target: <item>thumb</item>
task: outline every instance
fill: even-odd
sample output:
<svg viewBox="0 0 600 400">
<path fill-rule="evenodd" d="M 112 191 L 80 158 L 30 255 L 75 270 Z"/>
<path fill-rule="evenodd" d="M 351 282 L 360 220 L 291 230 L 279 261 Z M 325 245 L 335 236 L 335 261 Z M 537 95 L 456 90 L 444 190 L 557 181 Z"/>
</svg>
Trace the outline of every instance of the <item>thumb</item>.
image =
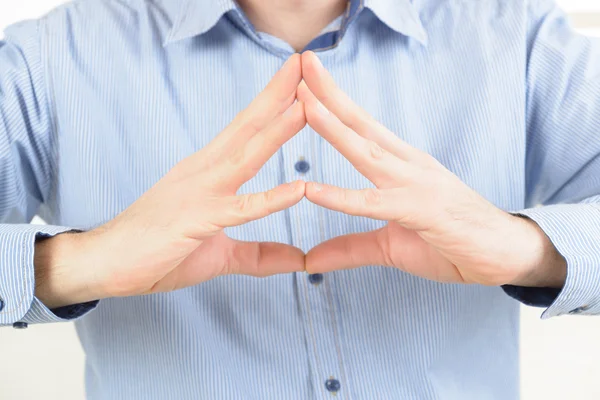
<svg viewBox="0 0 600 400">
<path fill-rule="evenodd" d="M 228 227 L 235 226 L 259 219 L 288 208 L 298 203 L 305 195 L 305 181 L 297 181 L 280 185 L 275 188 L 265 192 L 240 195 L 231 198 L 223 214 L 219 218 L 219 224 L 223 227 Z"/>
</svg>

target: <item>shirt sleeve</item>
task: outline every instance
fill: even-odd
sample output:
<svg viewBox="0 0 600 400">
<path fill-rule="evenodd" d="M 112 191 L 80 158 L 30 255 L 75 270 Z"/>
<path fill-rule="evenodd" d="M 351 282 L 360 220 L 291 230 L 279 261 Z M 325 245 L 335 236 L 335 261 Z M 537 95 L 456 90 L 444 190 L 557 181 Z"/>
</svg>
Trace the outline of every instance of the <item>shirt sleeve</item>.
<svg viewBox="0 0 600 400">
<path fill-rule="evenodd" d="M 537 222 L 567 262 L 567 280 L 562 290 L 526 288 L 507 286 L 503 289 L 513 297 L 529 305 L 547 307 L 541 317 L 546 318 L 566 314 L 600 315 L 600 40 L 587 37 L 574 31 L 565 14 L 552 0 L 534 0 L 530 5 L 530 20 L 527 73 L 527 158 L 526 162 L 527 184 L 527 209 L 517 212 Z"/>
<path fill-rule="evenodd" d="M 55 322 L 78 318 L 95 307 L 96 302 L 52 311 L 46 308 L 35 296 L 34 252 L 36 240 L 73 230 L 68 227 L 27 225 L 47 199 L 50 192 L 55 170 L 52 145 L 54 130 L 46 88 L 45 75 L 42 60 L 41 21 L 28 21 L 13 26 L 6 30 L 4 39 L 0 41 L 0 325 L 24 326 L 28 323 Z"/>
</svg>

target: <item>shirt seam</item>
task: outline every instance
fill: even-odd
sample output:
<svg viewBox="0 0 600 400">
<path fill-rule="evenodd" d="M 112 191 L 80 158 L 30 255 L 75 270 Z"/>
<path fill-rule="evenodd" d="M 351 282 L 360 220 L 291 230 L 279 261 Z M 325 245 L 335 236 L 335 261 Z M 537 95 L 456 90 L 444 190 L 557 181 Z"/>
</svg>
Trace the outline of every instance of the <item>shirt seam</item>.
<svg viewBox="0 0 600 400">
<path fill-rule="evenodd" d="M 50 112 L 50 99 L 47 86 L 47 75 L 44 61 L 43 60 L 43 52 L 44 48 L 43 43 L 43 33 L 46 29 L 41 29 L 46 27 L 45 23 L 45 19 L 41 18 L 35 23 L 38 48 L 36 53 L 36 60 L 41 68 L 44 85 L 43 92 L 46 99 L 46 111 L 50 120 L 50 137 L 54 136 L 54 120 L 53 116 Z M 22 244 L 22 259 L 21 259 L 23 266 L 22 273 L 23 277 L 22 278 L 23 290 L 21 296 L 16 305 L 12 308 L 7 308 L 0 311 L 0 315 L 8 315 L 13 314 L 19 311 L 23 305 L 27 296 L 29 289 L 29 281 L 27 278 L 27 269 L 28 261 L 26 256 L 27 254 L 27 240 L 24 240 Z M 52 161 L 49 166 L 50 170 L 53 169 Z M 53 185 L 50 181 L 48 185 Z M 54 154 L 51 150 L 50 155 Z M 50 187 L 49 188 L 48 192 L 51 192 Z M 31 84 L 35 85 L 35 81 Z"/>
<path fill-rule="evenodd" d="M 315 360 L 316 368 L 322 370 L 319 372 L 317 372 L 322 374 L 325 370 L 318 355 L 319 352 L 317 346 L 317 342 L 312 321 L 312 317 L 311 306 L 309 299 L 309 288 L 306 279 L 304 279 L 304 293 L 306 308 L 307 318 L 309 327 L 310 337 L 311 337 L 314 350 L 314 356 Z M 296 215 L 297 228 L 296 229 L 298 236 L 298 240 L 300 248 L 303 242 L 300 230 L 300 215 L 298 210 L 295 215 Z M 322 393 L 326 393 L 325 388 L 321 386 Z M 317 379 L 319 377 L 314 377 Z"/>
<path fill-rule="evenodd" d="M 47 114 L 50 121 L 49 126 L 50 147 L 49 152 L 49 164 L 50 176 L 54 176 L 53 171 L 55 167 L 54 139 L 56 135 L 58 123 L 56 117 L 56 109 L 51 92 L 51 84 L 47 62 L 48 58 L 46 53 L 47 51 L 46 39 L 47 29 L 46 17 L 38 19 L 36 24 L 36 28 L 38 47 L 36 61 L 41 69 L 43 85 L 42 91 L 44 94 Z M 23 268 L 22 272 L 23 276 L 23 291 L 17 305 L 12 308 L 8 308 L 1 311 L 0 315 L 7 315 L 17 313 L 26 301 L 27 294 L 30 289 L 27 268 L 28 263 L 27 255 L 28 251 L 27 246 L 27 239 L 22 242 L 22 258 Z M 47 193 L 50 195 L 55 189 L 51 178 L 48 183 Z M 34 233 L 34 241 L 36 235 Z M 35 264 L 33 267 L 35 272 Z"/>
<path fill-rule="evenodd" d="M 329 278 L 324 283 L 324 289 L 327 300 L 329 306 L 330 316 L 329 316 L 333 331 L 333 340 L 335 345 L 338 364 L 340 371 L 340 378 L 347 387 L 347 396 L 348 400 L 353 398 L 344 361 L 341 348 L 341 337 L 338 325 L 339 322 L 335 315 L 335 306 L 333 300 L 332 285 Z M 319 207 L 317 213 L 318 213 L 319 227 L 321 243 L 325 242 L 324 210 Z M 315 135 L 311 135 L 311 141 L 312 155 L 315 160 L 321 159 L 324 157 L 317 158 L 317 141 L 319 136 Z M 323 172 L 322 168 L 317 168 L 321 176 L 315 177 L 321 181 L 323 181 L 322 172 Z"/>
</svg>

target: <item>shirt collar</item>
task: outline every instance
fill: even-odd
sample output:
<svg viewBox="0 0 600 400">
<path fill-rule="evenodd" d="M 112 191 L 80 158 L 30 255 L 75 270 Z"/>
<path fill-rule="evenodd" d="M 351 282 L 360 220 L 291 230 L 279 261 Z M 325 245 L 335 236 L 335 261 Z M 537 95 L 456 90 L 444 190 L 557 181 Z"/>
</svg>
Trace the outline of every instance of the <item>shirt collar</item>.
<svg viewBox="0 0 600 400">
<path fill-rule="evenodd" d="M 234 10 L 237 6 L 234 0 L 182 0 L 174 11 L 173 25 L 164 42 L 165 46 L 171 43 L 205 33 L 213 27 L 225 13 Z M 353 2 L 370 9 L 377 17 L 381 21 L 393 30 L 407 36 L 415 38 L 423 45 L 427 45 L 427 34 L 423 26 L 417 11 L 411 0 L 350 0 Z"/>
<path fill-rule="evenodd" d="M 358 0 L 365 2 L 364 6 L 372 11 L 377 17 L 381 21 L 393 30 L 406 36 L 414 38 L 423 45 L 427 45 L 428 37 L 417 10 L 410 0 Z"/>
<path fill-rule="evenodd" d="M 164 42 L 165 46 L 171 43 L 205 33 L 213 27 L 214 27 L 223 15 L 237 7 L 234 0 L 182 0 L 174 13 L 173 25 Z"/>
</svg>

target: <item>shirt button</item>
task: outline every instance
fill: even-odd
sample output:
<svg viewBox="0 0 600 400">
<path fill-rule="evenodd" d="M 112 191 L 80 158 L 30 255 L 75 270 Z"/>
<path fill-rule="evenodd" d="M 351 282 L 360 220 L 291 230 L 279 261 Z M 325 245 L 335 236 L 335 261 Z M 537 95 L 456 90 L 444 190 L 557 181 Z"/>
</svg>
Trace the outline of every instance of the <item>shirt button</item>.
<svg viewBox="0 0 600 400">
<path fill-rule="evenodd" d="M 310 169 L 310 165 L 307 161 L 303 160 L 299 160 L 295 165 L 295 170 L 299 173 L 303 174 L 307 173 Z"/>
<path fill-rule="evenodd" d="M 4 307 L 4 303 L 2 299 L 0 299 L 0 310 L 1 312 Z"/>
<path fill-rule="evenodd" d="M 331 378 L 326 381 L 325 384 L 326 389 L 330 392 L 337 392 L 340 390 L 341 386 L 340 382 L 336 379 Z"/>
<path fill-rule="evenodd" d="M 587 306 L 583 306 L 574 309 L 569 312 L 569 314 L 579 314 L 579 313 L 587 311 L 590 308 Z"/>
<path fill-rule="evenodd" d="M 26 329 L 28 326 L 29 325 L 25 322 L 16 322 L 13 324 L 13 328 L 18 329 Z"/>
<path fill-rule="evenodd" d="M 318 273 L 316 274 L 311 274 L 308 276 L 309 282 L 313 284 L 314 285 L 316 285 L 321 284 L 324 278 L 323 274 Z"/>
</svg>

